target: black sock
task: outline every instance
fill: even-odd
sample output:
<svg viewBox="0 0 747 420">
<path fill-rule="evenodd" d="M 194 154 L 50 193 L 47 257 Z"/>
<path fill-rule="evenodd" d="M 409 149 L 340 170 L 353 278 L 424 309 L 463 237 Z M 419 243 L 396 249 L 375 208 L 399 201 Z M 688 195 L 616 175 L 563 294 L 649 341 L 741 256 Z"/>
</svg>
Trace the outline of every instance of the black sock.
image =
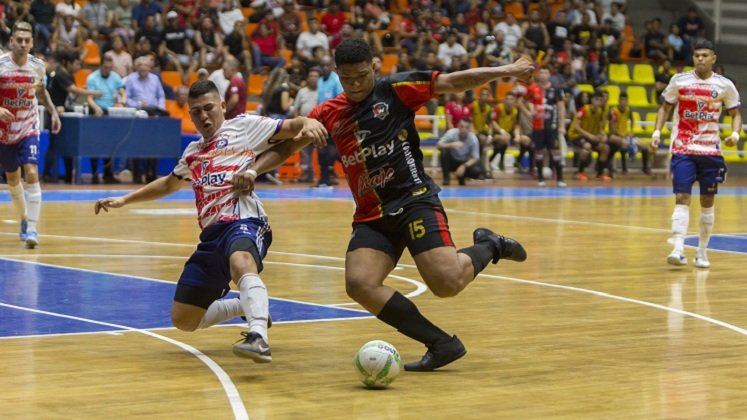
<svg viewBox="0 0 747 420">
<path fill-rule="evenodd" d="M 556 173 L 556 178 L 558 182 L 562 182 L 563 180 L 563 166 L 562 166 L 560 161 L 552 161 L 550 164 L 554 166 Z"/>
<path fill-rule="evenodd" d="M 537 173 L 539 181 L 544 181 L 543 169 L 544 167 L 544 158 L 542 159 L 537 159 L 536 162 Z"/>
<path fill-rule="evenodd" d="M 451 336 L 433 324 L 421 314 L 415 304 L 413 303 L 399 292 L 395 292 L 393 296 L 389 299 L 377 316 L 378 319 L 394 327 L 401 333 L 411 338 L 428 346 L 432 345 L 436 343 L 450 340 Z"/>
<path fill-rule="evenodd" d="M 517 162 L 521 162 L 523 158 L 524 154 L 528 152 L 528 147 L 524 145 L 520 145 L 519 153 L 517 158 Z"/>
<path fill-rule="evenodd" d="M 590 162 L 590 158 L 586 158 L 588 159 L 579 160 L 578 171 L 579 173 L 583 173 L 586 167 Z"/>
<path fill-rule="evenodd" d="M 649 161 L 648 162 L 649 156 L 649 151 L 645 148 L 641 148 L 642 159 L 643 167 L 644 170 L 649 168 L 648 167 Z"/>
<path fill-rule="evenodd" d="M 470 257 L 473 265 L 474 272 L 474 276 L 476 276 L 485 269 L 489 262 L 491 262 L 494 256 L 493 251 L 490 247 L 482 243 L 479 243 L 472 246 L 458 250 L 457 252 L 465 254 Z"/>
</svg>

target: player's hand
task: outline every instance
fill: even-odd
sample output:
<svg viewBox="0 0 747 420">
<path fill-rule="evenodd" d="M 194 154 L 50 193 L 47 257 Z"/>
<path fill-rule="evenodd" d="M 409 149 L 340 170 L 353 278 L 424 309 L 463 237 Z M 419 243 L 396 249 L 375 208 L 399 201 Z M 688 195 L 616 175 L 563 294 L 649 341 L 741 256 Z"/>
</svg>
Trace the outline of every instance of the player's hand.
<svg viewBox="0 0 747 420">
<path fill-rule="evenodd" d="M 108 198 L 98 199 L 95 204 L 95 214 L 99 214 L 100 211 L 103 210 L 107 213 L 109 208 L 120 208 L 124 206 L 126 201 L 121 197 L 112 197 Z"/>
<path fill-rule="evenodd" d="M 659 146 L 661 140 L 660 137 L 661 135 L 659 130 L 655 130 L 652 135 L 651 139 L 652 139 L 650 146 L 652 150 L 656 150 Z"/>
<path fill-rule="evenodd" d="M 254 190 L 255 184 L 255 180 L 257 176 L 257 172 L 251 169 L 241 172 L 235 173 L 232 179 L 232 183 L 235 190 L 242 192 L 250 192 Z"/>
<path fill-rule="evenodd" d="M 306 118 L 303 123 L 303 127 L 299 133 L 292 139 L 295 141 L 304 141 L 309 140 L 317 147 L 324 147 L 327 143 L 328 134 L 326 129 L 322 123 L 314 119 Z"/>
<path fill-rule="evenodd" d="M 739 133 L 737 132 L 732 132 L 732 134 L 725 138 L 724 142 L 726 146 L 733 147 L 737 145 L 739 138 Z"/>
<path fill-rule="evenodd" d="M 13 121 L 14 117 L 14 116 L 11 111 L 5 108 L 1 107 L 0 108 L 0 121 L 1 121 L 5 123 L 9 123 Z"/>
<path fill-rule="evenodd" d="M 516 77 L 524 82 L 528 82 L 531 78 L 534 71 L 534 64 L 527 58 L 523 56 L 509 66 L 513 67 L 511 69 L 512 76 Z"/>
<path fill-rule="evenodd" d="M 51 131 L 53 134 L 57 134 L 60 132 L 61 128 L 61 122 L 57 113 L 55 113 L 55 114 L 51 116 Z"/>
</svg>

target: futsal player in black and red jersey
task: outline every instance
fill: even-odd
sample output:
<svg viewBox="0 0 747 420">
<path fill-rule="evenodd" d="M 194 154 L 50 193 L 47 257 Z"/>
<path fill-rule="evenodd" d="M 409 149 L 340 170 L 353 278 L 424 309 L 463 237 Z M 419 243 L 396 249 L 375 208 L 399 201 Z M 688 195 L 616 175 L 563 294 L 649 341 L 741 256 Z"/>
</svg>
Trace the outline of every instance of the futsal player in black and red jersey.
<svg viewBox="0 0 747 420">
<path fill-rule="evenodd" d="M 336 49 L 335 60 L 344 93 L 316 107 L 308 116 L 322 122 L 338 149 L 348 183 L 357 206 L 353 222 L 353 230 L 346 256 L 345 281 L 348 295 L 377 317 L 403 334 L 426 345 L 428 350 L 420 361 L 404 365 L 408 371 L 429 371 L 445 365 L 463 356 L 467 351 L 459 339 L 446 333 L 423 316 L 411 301 L 383 282 L 407 247 L 427 285 L 437 297 L 450 297 L 459 293 L 490 263 L 501 259 L 524 261 L 527 253 L 518 242 L 481 227 L 473 232 L 474 245 L 457 251 L 450 235 L 445 212 L 438 196 L 440 189 L 424 171 L 418 133 L 414 124 L 415 111 L 436 95 L 465 91 L 503 77 L 529 78 L 534 67 L 526 58 L 502 67 L 478 68 L 447 74 L 431 71 L 404 72 L 376 79 L 369 45 L 362 40 L 346 40 Z M 302 145 L 286 141 L 259 157 L 253 169 L 260 173 L 272 169 Z"/>
</svg>

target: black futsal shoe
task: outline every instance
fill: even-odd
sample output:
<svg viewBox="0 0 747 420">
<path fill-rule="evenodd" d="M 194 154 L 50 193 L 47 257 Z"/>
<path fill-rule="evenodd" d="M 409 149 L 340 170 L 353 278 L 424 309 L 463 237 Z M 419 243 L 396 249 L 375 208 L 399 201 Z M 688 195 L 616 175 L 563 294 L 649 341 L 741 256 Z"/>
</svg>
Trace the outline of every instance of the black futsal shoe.
<svg viewBox="0 0 747 420">
<path fill-rule="evenodd" d="M 406 371 L 415 371 L 422 372 L 435 370 L 448 364 L 460 358 L 466 354 L 466 350 L 462 342 L 454 335 L 449 341 L 435 344 L 429 346 L 427 351 L 420 361 L 406 364 L 404 367 Z"/>
<path fill-rule="evenodd" d="M 478 228 L 473 233 L 473 241 L 475 244 L 480 243 L 488 243 L 493 246 L 494 256 L 492 263 L 495 264 L 501 259 L 505 259 L 520 262 L 527 260 L 527 255 L 526 251 L 520 243 L 514 239 L 505 237 L 494 232 L 486 228 Z"/>
</svg>

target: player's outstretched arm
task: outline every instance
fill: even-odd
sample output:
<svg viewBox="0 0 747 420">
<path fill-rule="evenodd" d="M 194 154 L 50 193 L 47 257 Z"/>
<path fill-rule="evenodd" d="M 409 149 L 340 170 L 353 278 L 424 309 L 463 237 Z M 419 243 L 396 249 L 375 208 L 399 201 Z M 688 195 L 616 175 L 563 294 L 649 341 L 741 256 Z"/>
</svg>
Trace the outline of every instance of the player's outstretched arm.
<svg viewBox="0 0 747 420">
<path fill-rule="evenodd" d="M 516 77 L 521 80 L 528 81 L 534 70 L 534 65 L 529 59 L 522 57 L 514 63 L 497 67 L 481 67 L 445 74 L 439 74 L 436 79 L 434 87 L 435 94 L 454 93 L 463 92 L 467 90 L 473 89 L 491 81 L 502 78 Z"/>
<path fill-rule="evenodd" d="M 324 125 L 320 122 L 314 119 L 303 117 L 295 117 L 295 118 L 284 120 L 281 129 L 271 138 L 276 139 L 291 139 L 295 141 L 311 141 L 315 146 L 320 147 L 326 146 L 326 142 L 328 134 Z"/>
<path fill-rule="evenodd" d="M 180 187 L 180 180 L 172 174 L 157 179 L 133 192 L 121 197 L 112 197 L 100 199 L 96 201 L 94 210 L 97 215 L 102 209 L 107 213 L 109 208 L 119 208 L 131 203 L 154 200 L 176 192 Z"/>
</svg>

